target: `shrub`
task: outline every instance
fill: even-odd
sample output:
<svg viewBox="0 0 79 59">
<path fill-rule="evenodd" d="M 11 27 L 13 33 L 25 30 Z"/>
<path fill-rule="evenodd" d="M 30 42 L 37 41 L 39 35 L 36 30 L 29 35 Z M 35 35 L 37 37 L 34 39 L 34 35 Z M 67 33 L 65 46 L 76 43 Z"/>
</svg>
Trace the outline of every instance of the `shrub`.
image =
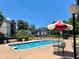
<svg viewBox="0 0 79 59">
<path fill-rule="evenodd" d="M 27 41 L 31 40 L 31 38 L 26 36 L 25 38 L 24 36 L 25 41 Z"/>
<path fill-rule="evenodd" d="M 19 41 L 22 41 L 22 37 L 17 37 L 18 42 Z"/>
<path fill-rule="evenodd" d="M 25 41 L 32 40 L 29 38 L 33 35 L 27 33 L 29 32 L 26 30 L 21 30 L 17 32 L 17 40 L 20 41 Z"/>
</svg>

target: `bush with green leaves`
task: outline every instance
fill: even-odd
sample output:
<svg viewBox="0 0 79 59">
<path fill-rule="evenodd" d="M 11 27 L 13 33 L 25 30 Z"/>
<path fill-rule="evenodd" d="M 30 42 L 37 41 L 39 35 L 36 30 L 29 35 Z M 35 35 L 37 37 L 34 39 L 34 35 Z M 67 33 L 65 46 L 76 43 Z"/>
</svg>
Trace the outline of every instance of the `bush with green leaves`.
<svg viewBox="0 0 79 59">
<path fill-rule="evenodd" d="M 25 40 L 26 41 L 32 40 L 30 39 L 32 38 L 25 36 L 27 37 L 23 37 Z"/>
<path fill-rule="evenodd" d="M 23 41 L 23 39 L 26 41 L 31 40 L 30 37 L 31 35 L 28 30 L 19 30 L 17 33 L 17 37 L 18 41 Z"/>
<path fill-rule="evenodd" d="M 23 38 L 21 37 L 17 37 L 18 42 L 19 41 L 22 41 Z"/>
</svg>

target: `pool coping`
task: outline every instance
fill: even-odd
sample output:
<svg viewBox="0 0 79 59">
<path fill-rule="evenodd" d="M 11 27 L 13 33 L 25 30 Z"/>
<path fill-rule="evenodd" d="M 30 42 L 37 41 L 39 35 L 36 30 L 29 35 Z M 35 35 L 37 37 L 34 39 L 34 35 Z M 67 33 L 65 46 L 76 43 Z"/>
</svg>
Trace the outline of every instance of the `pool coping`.
<svg viewBox="0 0 79 59">
<path fill-rule="evenodd" d="M 17 44 L 24 43 L 36 41 L 44 41 L 40 39 L 41 40 L 33 40 L 27 41 L 15 42 L 7 44 L 7 45 L 12 44 Z M 54 39 L 43 39 L 46 40 L 56 40 Z"/>
<path fill-rule="evenodd" d="M 15 44 L 26 43 L 39 41 L 45 41 L 43 40 L 32 40 L 30 41 L 25 41 L 12 43 L 7 44 L 8 47 L 11 48 L 12 51 L 19 51 L 30 50 L 36 48 L 47 46 L 51 45 L 55 45 L 59 43 L 55 43 L 42 46 L 35 47 L 26 49 L 18 50 L 14 49 L 17 47 L 12 47 L 8 45 Z M 53 39 L 45 39 L 48 40 L 55 40 Z M 61 42 L 63 42 L 62 40 Z"/>
</svg>

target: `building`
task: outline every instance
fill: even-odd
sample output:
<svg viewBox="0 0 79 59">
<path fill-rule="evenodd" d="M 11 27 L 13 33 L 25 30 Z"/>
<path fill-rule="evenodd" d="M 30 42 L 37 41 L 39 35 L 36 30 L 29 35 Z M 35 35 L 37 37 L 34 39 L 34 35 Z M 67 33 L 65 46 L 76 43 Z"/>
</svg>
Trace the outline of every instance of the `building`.
<svg viewBox="0 0 79 59">
<path fill-rule="evenodd" d="M 45 27 L 40 27 L 42 28 L 38 28 L 37 31 L 36 35 L 39 36 L 47 36 L 48 34 L 47 28 Z"/>
<path fill-rule="evenodd" d="M 76 0 L 78 5 L 79 5 L 79 0 Z"/>
<path fill-rule="evenodd" d="M 0 27 L 0 33 L 1 31 L 3 35 L 4 33 L 5 37 L 10 37 L 14 36 L 15 33 L 16 35 L 16 24 L 14 20 L 8 20 L 5 18 L 1 26 Z"/>
</svg>

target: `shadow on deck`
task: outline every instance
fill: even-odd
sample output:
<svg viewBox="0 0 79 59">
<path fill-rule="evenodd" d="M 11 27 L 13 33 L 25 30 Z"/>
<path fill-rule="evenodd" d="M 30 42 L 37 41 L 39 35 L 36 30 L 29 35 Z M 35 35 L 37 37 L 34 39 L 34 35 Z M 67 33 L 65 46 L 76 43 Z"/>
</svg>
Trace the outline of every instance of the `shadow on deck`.
<svg viewBox="0 0 79 59">
<path fill-rule="evenodd" d="M 64 53 L 61 51 L 56 51 L 52 53 L 59 56 L 63 56 L 62 57 L 61 59 L 73 59 L 74 57 L 74 52 L 64 51 Z"/>
</svg>

